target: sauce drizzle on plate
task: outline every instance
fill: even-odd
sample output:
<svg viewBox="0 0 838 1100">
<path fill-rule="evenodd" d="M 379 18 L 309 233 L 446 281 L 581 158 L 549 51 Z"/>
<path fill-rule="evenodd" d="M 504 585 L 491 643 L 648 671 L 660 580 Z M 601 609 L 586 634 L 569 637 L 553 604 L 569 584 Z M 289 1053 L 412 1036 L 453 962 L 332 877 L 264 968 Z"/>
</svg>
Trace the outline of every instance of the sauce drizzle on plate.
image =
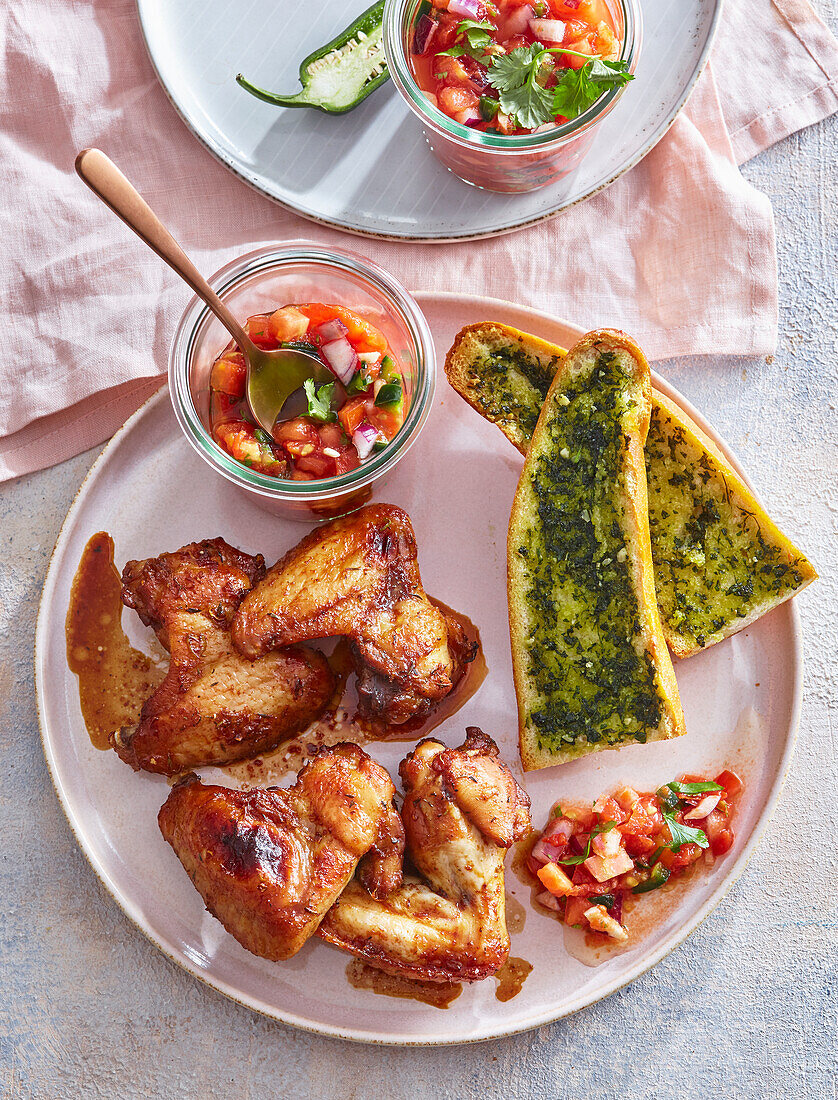
<svg viewBox="0 0 838 1100">
<path fill-rule="evenodd" d="M 105 532 L 98 532 L 88 540 L 74 577 L 65 628 L 68 666 L 78 677 L 81 711 L 92 744 L 103 751 L 110 748 L 109 735 L 119 728 L 137 723 L 143 703 L 163 678 L 163 673 L 149 657 L 131 646 L 122 628 L 121 578 L 114 564 L 112 538 Z"/>
</svg>

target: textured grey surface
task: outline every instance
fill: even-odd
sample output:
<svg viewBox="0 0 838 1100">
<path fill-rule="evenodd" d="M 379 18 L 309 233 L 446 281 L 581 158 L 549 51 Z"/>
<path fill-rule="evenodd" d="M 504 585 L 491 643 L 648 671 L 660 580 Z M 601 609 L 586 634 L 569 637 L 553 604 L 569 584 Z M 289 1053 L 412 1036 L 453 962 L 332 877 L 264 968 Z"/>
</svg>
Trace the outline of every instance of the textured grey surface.
<svg viewBox="0 0 838 1100">
<path fill-rule="evenodd" d="M 793 137 L 744 167 L 745 175 L 772 198 L 777 218 L 781 299 L 780 344 L 774 362 L 721 359 L 655 365 L 709 417 L 738 453 L 776 520 L 814 560 L 822 579 L 799 599 L 806 650 L 805 697 L 797 751 L 777 812 L 746 873 L 715 912 L 682 947 L 627 989 L 567 1020 L 518 1037 L 468 1047 L 410 1050 L 362 1047 L 298 1032 L 241 1008 L 182 973 L 140 935 L 106 894 L 75 844 L 53 791 L 41 751 L 34 702 L 31 653 L 39 594 L 59 526 L 95 452 L 0 489 L 0 808 L 2 917 L 0 921 L 0 1087 L 8 1098 L 143 1097 L 188 1098 L 208 1096 L 321 1098 L 326 1096 L 478 1098 L 484 1095 L 649 1100 L 668 1096 L 750 1098 L 835 1098 L 838 1025 L 838 860 L 836 856 L 838 777 L 833 678 L 838 650 L 838 433 L 835 426 L 838 397 L 835 165 L 838 160 L 838 128 L 833 120 Z"/>
</svg>

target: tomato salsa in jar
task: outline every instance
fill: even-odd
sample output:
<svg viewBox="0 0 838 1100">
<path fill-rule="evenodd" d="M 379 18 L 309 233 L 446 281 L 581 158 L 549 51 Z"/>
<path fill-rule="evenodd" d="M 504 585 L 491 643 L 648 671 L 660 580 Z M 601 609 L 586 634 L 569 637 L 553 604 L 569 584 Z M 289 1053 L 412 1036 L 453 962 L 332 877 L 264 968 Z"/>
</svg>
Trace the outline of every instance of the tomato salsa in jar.
<svg viewBox="0 0 838 1100">
<path fill-rule="evenodd" d="M 550 821 L 534 845 L 526 865 L 541 887 L 535 901 L 555 913 L 560 921 L 607 941 L 622 943 L 630 938 L 623 919 L 626 902 L 670 883 L 700 861 L 711 864 L 730 850 L 735 840 L 731 822 L 744 783 L 734 772 L 725 769 L 713 781 L 687 774 L 652 793 L 641 793 L 628 786 L 597 801 L 590 812 L 556 806 Z"/>
<path fill-rule="evenodd" d="M 417 83 L 432 104 L 455 121 L 474 129 L 508 135 L 526 134 L 566 124 L 596 93 L 595 102 L 619 76 L 620 69 L 609 70 L 604 81 L 596 82 L 573 75 L 565 82 L 569 70 L 576 74 L 595 57 L 617 65 L 621 47 L 616 18 L 604 0 L 496 0 L 484 3 L 474 0 L 436 0 L 418 16 L 413 29 L 410 61 Z M 517 88 L 511 85 L 520 79 L 537 84 L 537 89 L 522 84 Z"/>
<path fill-rule="evenodd" d="M 340 305 L 309 302 L 282 306 L 273 312 L 249 316 L 245 328 L 252 341 L 264 349 L 290 348 L 313 356 L 332 371 L 333 381 L 318 384 L 308 378 L 301 396 L 305 411 L 286 419 L 278 420 L 270 434 L 256 424 L 248 408 L 245 392 L 246 370 L 245 358 L 232 340 L 213 363 L 210 378 L 210 417 L 213 440 L 229 455 L 251 469 L 273 478 L 306 481 L 334 477 L 359 468 L 393 439 L 404 423 L 407 403 L 403 371 L 397 357 L 380 330 L 353 311 Z"/>
<path fill-rule="evenodd" d="M 466 182 L 490 190 L 524 193 L 556 181 L 578 168 L 593 139 L 595 126 L 607 115 L 634 74 L 640 42 L 640 12 L 635 0 L 418 0 L 387 0 L 384 29 L 390 70 L 398 90 L 423 125 L 428 143 L 440 162 Z"/>
</svg>

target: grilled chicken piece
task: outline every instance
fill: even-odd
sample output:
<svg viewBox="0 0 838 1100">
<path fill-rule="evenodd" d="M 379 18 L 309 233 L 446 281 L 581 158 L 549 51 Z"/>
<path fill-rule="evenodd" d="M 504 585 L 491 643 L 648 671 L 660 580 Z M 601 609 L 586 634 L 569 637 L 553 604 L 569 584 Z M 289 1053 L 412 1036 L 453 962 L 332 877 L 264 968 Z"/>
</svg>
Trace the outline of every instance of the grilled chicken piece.
<svg viewBox="0 0 838 1100">
<path fill-rule="evenodd" d="M 505 920 L 504 851 L 530 830 L 529 799 L 499 758 L 496 744 L 475 727 L 469 727 L 464 745 L 453 751 L 434 739 L 424 739 L 399 767 L 406 793 L 402 812 L 408 856 L 421 877 L 407 875 L 401 887 L 377 899 L 357 879 L 350 882 L 319 926 L 318 936 L 391 974 L 432 981 L 475 981 L 493 974 L 507 958 L 510 943 Z"/>
<path fill-rule="evenodd" d="M 374 863 L 392 853 L 400 866 L 403 847 L 402 823 L 393 808 L 394 786 L 388 774 L 356 745 L 344 743 L 319 754 L 302 769 L 294 786 L 287 791 L 275 788 L 240 791 L 204 784 L 192 774 L 174 788 L 157 816 L 160 829 L 185 868 L 209 910 L 247 950 L 270 960 L 286 960 L 300 949 L 351 878 L 361 857 L 375 848 Z"/>
<path fill-rule="evenodd" d="M 144 623 L 153 627 L 171 658 L 167 676 L 144 704 L 137 727 L 120 729 L 110 740 L 119 757 L 134 768 L 170 775 L 203 765 L 225 763 L 259 754 L 305 728 L 326 708 L 334 688 L 334 677 L 323 655 L 301 646 L 277 651 L 252 662 L 244 659 L 233 649 L 229 631 L 232 618 L 242 598 L 265 573 L 263 558 L 238 551 L 219 538 L 191 544 L 153 559 L 128 562 L 123 572 L 123 603 L 136 610 Z"/>
<path fill-rule="evenodd" d="M 232 635 L 237 650 L 253 659 L 274 648 L 310 639 L 337 636 L 348 636 L 356 669 L 361 712 L 397 725 L 429 713 L 435 704 L 450 692 L 478 648 L 467 639 L 460 625 L 447 618 L 428 598 L 421 585 L 415 537 L 408 515 L 390 505 L 372 505 L 318 528 L 287 553 L 244 598 L 233 620 Z"/>
</svg>

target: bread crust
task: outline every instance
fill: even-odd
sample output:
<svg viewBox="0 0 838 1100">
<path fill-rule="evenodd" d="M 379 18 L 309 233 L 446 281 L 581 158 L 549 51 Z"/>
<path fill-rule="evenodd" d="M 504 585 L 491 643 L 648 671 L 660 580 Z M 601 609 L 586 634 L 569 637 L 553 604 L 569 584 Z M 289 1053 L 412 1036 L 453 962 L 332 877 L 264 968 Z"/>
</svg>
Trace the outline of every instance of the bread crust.
<svg viewBox="0 0 838 1100">
<path fill-rule="evenodd" d="M 631 541 L 632 577 L 637 594 L 643 647 L 658 673 L 658 692 L 662 713 L 658 726 L 646 734 L 649 741 L 671 738 L 686 732 L 674 671 L 664 637 L 655 593 L 648 519 L 645 464 L 643 448 L 651 414 L 651 386 L 649 366 L 642 352 L 632 339 L 618 330 L 602 329 L 588 333 L 568 354 L 557 370 L 533 436 L 530 454 L 524 465 L 510 516 L 508 543 L 508 594 L 513 672 L 519 715 L 519 742 L 524 770 L 531 770 L 563 762 L 591 752 L 624 746 L 605 743 L 588 743 L 564 752 L 551 752 L 539 748 L 526 729 L 527 678 L 526 673 L 526 613 L 519 589 L 517 548 L 526 522 L 531 469 L 543 438 L 548 430 L 552 401 L 562 390 L 567 380 L 591 350 L 623 352 L 632 360 L 639 400 L 633 416 L 626 425 L 628 442 L 623 471 L 626 487 L 626 528 Z"/>
</svg>

